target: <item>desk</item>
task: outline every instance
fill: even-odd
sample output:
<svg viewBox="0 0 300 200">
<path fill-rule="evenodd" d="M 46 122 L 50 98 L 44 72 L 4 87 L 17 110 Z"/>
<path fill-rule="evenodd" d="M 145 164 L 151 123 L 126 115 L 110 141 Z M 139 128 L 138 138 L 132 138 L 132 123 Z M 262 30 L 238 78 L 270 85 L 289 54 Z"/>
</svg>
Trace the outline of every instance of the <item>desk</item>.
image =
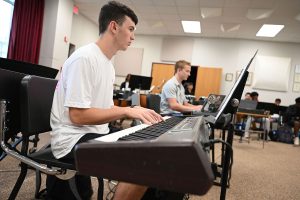
<svg viewBox="0 0 300 200">
<path fill-rule="evenodd" d="M 117 99 L 112 99 L 114 100 L 114 104 L 115 106 L 126 107 L 131 105 L 131 98 L 123 99 L 125 98 L 115 98 Z M 140 94 L 140 106 L 143 107 L 147 108 L 147 95 L 145 94 Z"/>
<path fill-rule="evenodd" d="M 245 116 L 249 116 L 255 118 L 262 118 L 266 120 L 269 118 L 269 113 L 261 114 L 252 113 L 248 112 L 250 113 L 246 112 L 236 112 L 236 115 L 241 117 Z M 266 137 L 265 132 L 266 134 L 266 122 L 265 122 L 263 130 L 263 147 L 264 149 L 264 144 Z M 257 133 L 261 133 L 261 131 L 250 130 L 249 128 L 249 132 Z M 248 142 L 250 141 L 250 137 L 248 141 Z"/>
</svg>

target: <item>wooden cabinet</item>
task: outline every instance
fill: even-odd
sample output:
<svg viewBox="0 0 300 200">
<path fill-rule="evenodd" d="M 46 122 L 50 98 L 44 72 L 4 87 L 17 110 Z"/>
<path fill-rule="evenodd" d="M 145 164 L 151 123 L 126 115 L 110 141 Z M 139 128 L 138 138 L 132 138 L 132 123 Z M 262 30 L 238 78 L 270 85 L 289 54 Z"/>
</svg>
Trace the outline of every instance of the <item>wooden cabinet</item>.
<svg viewBox="0 0 300 200">
<path fill-rule="evenodd" d="M 153 63 L 152 66 L 152 74 L 151 72 L 152 80 L 152 85 L 156 86 L 155 87 L 152 92 L 155 93 L 161 93 L 161 90 L 165 82 L 167 81 L 174 76 L 174 70 L 175 72 L 174 64 L 167 64 L 157 63 Z"/>
<path fill-rule="evenodd" d="M 196 72 L 197 73 L 195 81 L 194 80 L 195 94 L 196 98 L 199 98 L 201 96 L 207 96 L 212 93 L 217 94 L 221 93 L 220 92 L 221 81 L 222 73 L 222 68 L 211 67 L 207 67 L 191 66 L 197 68 L 197 70 L 191 70 Z M 152 85 L 156 86 L 153 90 L 153 93 L 161 93 L 162 86 L 163 86 L 166 81 L 173 77 L 175 68 L 173 64 L 153 63 L 152 66 Z"/>
<path fill-rule="evenodd" d="M 195 95 L 196 97 L 205 96 L 207 97 L 210 94 L 220 94 L 220 89 L 222 73 L 222 68 L 208 67 L 198 67 L 197 77 L 195 91 Z"/>
</svg>

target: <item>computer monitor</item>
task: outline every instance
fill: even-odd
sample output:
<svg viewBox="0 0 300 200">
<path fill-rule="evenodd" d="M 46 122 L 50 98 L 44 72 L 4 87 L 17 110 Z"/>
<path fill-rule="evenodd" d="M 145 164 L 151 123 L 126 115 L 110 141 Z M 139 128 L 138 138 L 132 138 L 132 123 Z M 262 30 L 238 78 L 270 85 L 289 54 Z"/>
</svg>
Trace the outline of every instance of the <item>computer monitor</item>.
<svg viewBox="0 0 300 200">
<path fill-rule="evenodd" d="M 136 89 L 145 90 L 150 90 L 152 79 L 152 77 L 143 76 L 137 75 L 133 75 L 131 74 L 129 82 L 129 86 L 131 89 L 132 90 Z"/>
<path fill-rule="evenodd" d="M 50 78 L 54 79 L 56 76 L 59 70 L 53 68 L 31 63 L 25 62 L 9 59 L 4 58 L 0 58 L 0 68 L 3 69 L 21 73 L 28 75 L 34 75 L 43 77 Z"/>
<path fill-rule="evenodd" d="M 208 115 L 216 113 L 219 111 L 220 107 L 226 96 L 224 95 L 222 95 L 210 94 L 207 99 L 204 105 L 203 106 L 202 111 L 204 115 Z"/>
<path fill-rule="evenodd" d="M 250 66 L 258 51 L 258 49 L 250 60 L 246 67 L 242 70 L 237 80 L 231 89 L 229 93 L 222 102 L 222 103 L 218 108 L 217 112 L 215 114 L 206 116 L 206 120 L 212 123 L 215 123 L 219 119 L 222 114 L 226 114 L 229 113 L 234 114 L 236 111 L 243 92 L 247 79 L 249 73 L 248 70 Z M 203 110 L 205 106 L 201 109 Z"/>
<path fill-rule="evenodd" d="M 281 108 L 273 103 L 265 102 L 258 102 L 256 109 L 261 110 L 266 110 L 270 111 L 270 114 L 279 113 L 279 108 Z"/>
</svg>

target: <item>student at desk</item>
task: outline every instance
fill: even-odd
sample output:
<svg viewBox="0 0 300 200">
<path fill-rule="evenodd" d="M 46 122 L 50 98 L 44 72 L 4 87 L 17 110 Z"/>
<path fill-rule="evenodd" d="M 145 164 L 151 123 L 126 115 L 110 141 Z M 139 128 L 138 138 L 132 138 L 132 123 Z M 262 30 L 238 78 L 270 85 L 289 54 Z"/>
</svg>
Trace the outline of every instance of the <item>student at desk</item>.
<svg viewBox="0 0 300 200">
<path fill-rule="evenodd" d="M 75 51 L 66 61 L 63 66 L 61 76 L 55 91 L 51 114 L 51 148 L 54 156 L 58 159 L 74 161 L 73 151 L 76 144 L 97 138 L 110 132 L 108 125 L 109 122 L 125 117 L 139 119 L 148 124 L 153 124 L 162 121 L 162 117 L 152 110 L 146 109 L 138 106 L 134 107 L 118 107 L 113 105 L 113 85 L 115 78 L 115 71 L 111 59 L 120 50 L 126 50 L 130 45 L 134 39 L 134 33 L 138 18 L 132 10 L 123 4 L 114 1 L 110 1 L 101 8 L 99 19 L 99 29 L 100 35 L 97 41 L 82 47 Z M 140 199 L 146 190 L 147 187 L 124 183 L 119 183 L 115 192 L 114 199 Z M 49 199 L 59 199 L 69 189 L 58 187 L 63 193 L 51 190 L 49 187 L 55 185 L 56 177 L 50 177 L 47 180 L 47 194 Z M 103 199 L 103 179 L 99 177 L 98 199 Z M 84 179 L 88 181 L 80 182 L 80 187 L 84 187 L 91 191 L 90 179 Z M 82 199 L 90 199 L 90 195 L 82 196 Z M 66 197 L 63 199 L 74 199 L 71 197 Z M 55 197 L 50 195 L 56 195 Z"/>
<path fill-rule="evenodd" d="M 192 82 L 186 82 L 184 85 L 185 91 L 185 95 L 194 95 L 194 87 Z"/>
<path fill-rule="evenodd" d="M 122 90 L 124 87 L 124 91 L 125 90 L 129 89 L 129 83 L 131 74 L 127 74 L 127 75 L 124 82 L 121 83 L 120 89 Z"/>
<path fill-rule="evenodd" d="M 299 138 L 298 134 L 300 129 L 300 97 L 299 97 L 295 99 L 295 104 L 289 106 L 284 114 L 284 122 L 286 123 L 293 128 L 294 132 L 294 144 L 295 146 L 299 146 Z"/>
<path fill-rule="evenodd" d="M 251 93 L 250 92 L 246 92 L 244 96 L 244 100 L 252 100 L 251 95 Z"/>
<path fill-rule="evenodd" d="M 160 105 L 161 111 L 162 114 L 171 115 L 179 115 L 183 112 L 189 112 L 197 110 L 199 110 L 203 107 L 200 105 L 193 105 L 189 103 L 185 96 L 185 90 L 182 84 L 182 81 L 187 80 L 190 75 L 191 69 L 191 65 L 189 62 L 182 60 L 176 62 L 175 67 L 175 75 L 169 80 L 166 83 L 163 87 L 161 95 L 161 101 Z"/>
<path fill-rule="evenodd" d="M 265 132 L 266 130 L 268 134 L 270 130 L 270 119 L 268 118 L 257 118 L 249 116 L 248 115 L 245 128 L 245 132 L 244 136 L 245 138 L 249 138 L 249 132 L 251 124 L 252 122 L 256 123 L 255 122 L 261 123 L 264 126 Z M 260 101 L 258 99 L 259 94 L 258 93 L 254 91 L 255 92 L 251 92 L 250 96 L 252 101 L 258 101 L 256 102 Z"/>
<path fill-rule="evenodd" d="M 280 106 L 281 103 L 281 99 L 280 98 L 276 98 L 274 103 L 276 106 Z"/>
</svg>

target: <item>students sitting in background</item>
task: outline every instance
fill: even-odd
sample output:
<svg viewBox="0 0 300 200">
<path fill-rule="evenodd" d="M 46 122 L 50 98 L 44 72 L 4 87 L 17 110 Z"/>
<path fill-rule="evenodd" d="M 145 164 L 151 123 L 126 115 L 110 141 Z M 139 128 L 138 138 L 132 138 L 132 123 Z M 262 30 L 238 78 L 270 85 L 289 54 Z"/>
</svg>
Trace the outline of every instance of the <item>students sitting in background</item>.
<svg viewBox="0 0 300 200">
<path fill-rule="evenodd" d="M 249 92 L 245 93 L 244 98 L 244 100 L 252 100 L 251 95 L 251 94 L 252 93 Z"/>
<path fill-rule="evenodd" d="M 124 88 L 126 91 L 129 87 L 129 83 L 131 74 L 127 74 L 127 75 L 124 82 L 121 83 L 120 89 L 122 90 Z"/>
<path fill-rule="evenodd" d="M 189 112 L 197 110 L 199 110 L 203 107 L 199 105 L 196 106 L 189 103 L 188 102 L 185 96 L 185 92 L 184 88 L 182 84 L 182 81 L 187 80 L 190 75 L 191 69 L 191 65 L 188 61 L 181 60 L 175 63 L 175 75 L 169 80 L 166 83 L 163 87 L 161 95 L 161 112 L 164 114 L 169 114 L 174 115 L 179 114 L 183 112 Z"/>
<path fill-rule="evenodd" d="M 258 93 L 254 91 L 255 92 L 251 92 L 250 94 L 251 100 L 256 101 L 258 102 L 258 98 L 259 94 Z"/>
<path fill-rule="evenodd" d="M 194 87 L 192 82 L 186 82 L 184 85 L 185 91 L 185 95 L 194 95 L 194 89 L 193 91 Z"/>
<path fill-rule="evenodd" d="M 256 121 L 257 122 L 261 124 L 261 125 L 265 127 L 264 128 L 267 133 L 270 131 L 270 119 L 268 118 L 259 118 L 248 116 L 247 119 L 245 128 L 245 132 L 244 136 L 245 138 L 249 138 L 249 132 L 251 125 L 251 123 L 255 123 L 253 124 L 254 126 Z M 251 92 L 250 97 L 251 95 L 251 100 L 254 101 L 258 101 L 256 102 L 260 101 L 258 99 L 259 94 L 258 93 L 254 91 L 255 92 Z"/>
<path fill-rule="evenodd" d="M 237 116 L 237 121 L 238 123 L 242 123 L 247 117 L 247 115 L 243 116 L 237 115 L 236 118 Z M 244 96 L 244 99 L 242 100 L 250 100 L 248 101 L 252 100 L 251 97 L 251 93 L 250 92 L 246 92 Z"/>
<path fill-rule="evenodd" d="M 295 104 L 289 106 L 284 114 L 283 119 L 283 121 L 289 125 L 289 126 L 293 127 L 294 131 L 294 145 L 299 145 L 299 140 L 298 133 L 300 129 L 300 97 L 299 97 L 295 99 Z"/>
<path fill-rule="evenodd" d="M 280 98 L 276 98 L 274 104 L 278 106 L 281 104 L 281 99 Z"/>
</svg>

